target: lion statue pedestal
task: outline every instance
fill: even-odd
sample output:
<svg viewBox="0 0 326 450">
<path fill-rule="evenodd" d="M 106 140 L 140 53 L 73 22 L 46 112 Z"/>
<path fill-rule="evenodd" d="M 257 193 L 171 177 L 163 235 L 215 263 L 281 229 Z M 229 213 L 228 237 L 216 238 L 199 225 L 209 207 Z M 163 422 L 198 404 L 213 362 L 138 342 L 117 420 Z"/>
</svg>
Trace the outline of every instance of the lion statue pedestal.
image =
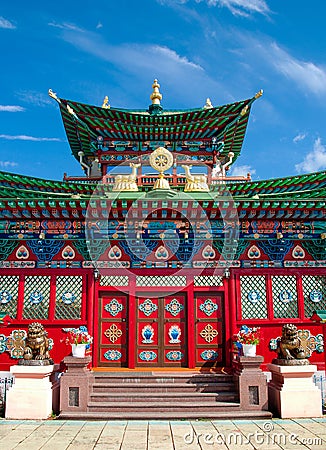
<svg viewBox="0 0 326 450">
<path fill-rule="evenodd" d="M 317 369 L 317 365 L 311 365 L 306 357 L 304 349 L 301 345 L 301 341 L 298 335 L 298 331 L 296 326 L 292 324 L 285 324 L 282 329 L 282 337 L 278 339 L 277 356 L 267 367 L 272 374 L 272 378 L 268 385 L 269 410 L 278 417 L 283 418 L 301 418 L 322 417 L 322 411 L 321 394 L 318 388 L 313 382 L 312 378 Z"/>
<path fill-rule="evenodd" d="M 53 385 L 50 379 L 54 367 L 52 359 L 49 356 L 49 344 L 46 332 L 40 323 L 34 322 L 29 325 L 25 344 L 24 355 L 17 365 L 11 366 L 10 371 L 15 378 L 15 382 L 12 388 L 7 392 L 5 417 L 11 419 L 31 419 L 40 420 L 49 418 L 52 412 L 53 396 Z"/>
</svg>

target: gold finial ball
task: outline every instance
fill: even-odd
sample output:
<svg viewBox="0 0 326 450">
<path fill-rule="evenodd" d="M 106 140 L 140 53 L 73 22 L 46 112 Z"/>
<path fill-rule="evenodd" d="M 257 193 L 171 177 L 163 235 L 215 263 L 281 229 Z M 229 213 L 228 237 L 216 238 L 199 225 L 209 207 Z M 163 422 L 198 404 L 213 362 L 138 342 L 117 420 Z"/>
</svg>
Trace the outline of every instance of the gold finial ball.
<svg viewBox="0 0 326 450">
<path fill-rule="evenodd" d="M 150 96 L 151 101 L 152 99 L 152 104 L 155 104 L 160 105 L 160 100 L 162 100 L 162 94 L 159 92 L 160 84 L 159 84 L 157 79 L 154 79 L 154 82 L 152 86 L 153 90 L 153 92 Z"/>
</svg>

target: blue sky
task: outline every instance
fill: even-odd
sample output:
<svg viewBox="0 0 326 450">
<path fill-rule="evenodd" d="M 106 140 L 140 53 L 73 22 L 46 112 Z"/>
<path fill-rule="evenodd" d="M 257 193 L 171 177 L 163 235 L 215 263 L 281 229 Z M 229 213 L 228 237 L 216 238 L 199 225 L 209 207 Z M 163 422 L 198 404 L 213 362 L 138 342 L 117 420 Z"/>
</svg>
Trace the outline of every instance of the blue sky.
<svg viewBox="0 0 326 450">
<path fill-rule="evenodd" d="M 146 109 L 150 103 L 151 86 L 154 78 L 158 78 L 163 96 L 162 104 L 165 109 L 181 109 L 201 107 L 208 96 L 215 106 L 251 97 L 262 88 L 265 93 L 253 106 L 241 156 L 234 165 L 233 174 L 245 174 L 250 171 L 253 179 L 272 178 L 324 170 L 326 166 L 326 49 L 325 29 L 326 2 L 319 0 L 307 2 L 292 0 L 148 0 L 137 1 L 129 0 L 68 1 L 47 2 L 36 0 L 32 2 L 2 2 L 0 10 L 0 49 L 2 62 L 0 76 L 0 170 L 53 179 L 62 179 L 63 173 L 80 176 L 83 171 L 71 155 L 56 102 L 47 96 L 49 87 L 63 98 L 101 106 L 105 94 L 113 107 Z"/>
</svg>

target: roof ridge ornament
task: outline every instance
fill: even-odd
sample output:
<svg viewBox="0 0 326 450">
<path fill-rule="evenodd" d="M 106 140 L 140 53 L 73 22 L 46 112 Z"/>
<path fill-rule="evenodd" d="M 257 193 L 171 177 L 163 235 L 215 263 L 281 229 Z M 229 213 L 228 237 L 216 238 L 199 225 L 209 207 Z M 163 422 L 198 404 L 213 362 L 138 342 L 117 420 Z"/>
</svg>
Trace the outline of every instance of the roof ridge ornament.
<svg viewBox="0 0 326 450">
<path fill-rule="evenodd" d="M 204 104 L 203 109 L 209 109 L 213 108 L 213 106 L 209 97 L 208 99 L 207 97 L 205 105 Z"/>
<path fill-rule="evenodd" d="M 152 86 L 153 90 L 153 92 L 150 96 L 151 101 L 152 99 L 152 104 L 155 105 L 160 105 L 160 101 L 162 100 L 162 94 L 159 92 L 160 84 L 159 84 L 157 79 L 154 79 L 154 82 Z"/>
<path fill-rule="evenodd" d="M 110 109 L 109 99 L 108 96 L 105 96 L 103 101 L 102 108 L 106 109 Z"/>
<path fill-rule="evenodd" d="M 160 102 L 162 99 L 162 95 L 159 90 L 160 86 L 157 79 L 154 79 L 154 82 L 152 86 L 153 90 L 152 94 L 150 96 L 152 103 L 149 107 L 149 114 L 153 115 L 157 115 L 162 114 L 163 110 L 162 106 L 161 106 Z"/>
<path fill-rule="evenodd" d="M 255 94 L 255 99 L 256 99 L 260 98 L 263 94 L 263 89 L 260 90 L 260 91 Z"/>
</svg>

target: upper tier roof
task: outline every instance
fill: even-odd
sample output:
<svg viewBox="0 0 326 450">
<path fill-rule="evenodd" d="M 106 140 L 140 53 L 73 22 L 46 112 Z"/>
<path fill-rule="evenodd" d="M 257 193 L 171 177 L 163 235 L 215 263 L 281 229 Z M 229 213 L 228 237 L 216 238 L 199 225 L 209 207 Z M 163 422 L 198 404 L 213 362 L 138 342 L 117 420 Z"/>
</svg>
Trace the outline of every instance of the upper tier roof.
<svg viewBox="0 0 326 450">
<path fill-rule="evenodd" d="M 111 143 L 115 141 L 128 141 L 135 144 L 136 150 L 142 151 L 142 146 L 136 144 L 148 142 L 170 142 L 183 143 L 199 141 L 203 144 L 203 153 L 212 152 L 217 142 L 223 141 L 224 145 L 221 155 L 226 155 L 230 152 L 234 153 L 234 161 L 239 156 L 246 130 L 251 106 L 254 100 L 262 95 L 262 91 L 249 99 L 217 107 L 207 107 L 180 111 L 168 110 L 164 111 L 159 104 L 159 113 L 150 106 L 148 110 L 132 110 L 94 106 L 59 98 L 50 89 L 49 94 L 58 101 L 64 125 L 70 146 L 75 157 L 79 159 L 78 153 L 82 152 L 86 157 L 93 156 L 98 149 L 98 138 Z"/>
</svg>

